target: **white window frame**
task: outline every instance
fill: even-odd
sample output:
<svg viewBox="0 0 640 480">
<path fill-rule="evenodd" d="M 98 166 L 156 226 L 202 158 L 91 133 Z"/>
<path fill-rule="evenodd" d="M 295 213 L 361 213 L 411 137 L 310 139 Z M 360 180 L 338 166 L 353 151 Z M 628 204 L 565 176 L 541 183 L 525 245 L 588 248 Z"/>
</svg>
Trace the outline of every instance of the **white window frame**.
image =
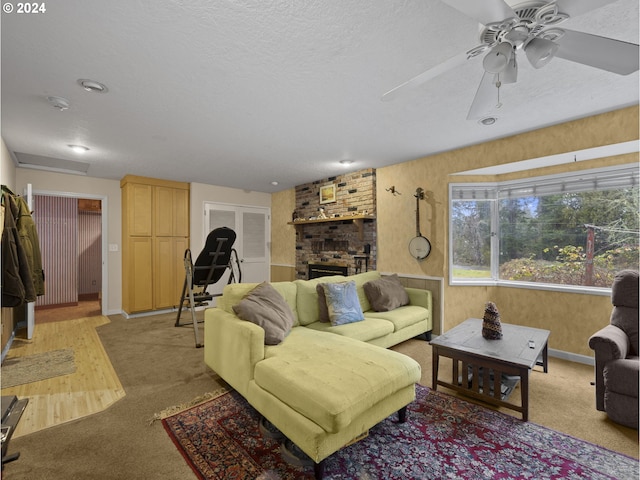
<svg viewBox="0 0 640 480">
<path fill-rule="evenodd" d="M 599 287 L 552 284 L 503 280 L 499 279 L 499 249 L 500 229 L 498 203 L 504 192 L 508 190 L 535 188 L 551 188 L 555 185 L 572 183 L 577 185 L 585 176 L 590 183 L 596 177 L 601 178 L 602 182 L 606 182 L 607 174 L 618 175 L 622 172 L 629 172 L 629 186 L 638 185 L 638 166 L 630 164 L 585 170 L 560 174 L 543 176 L 500 182 L 463 182 L 449 184 L 449 257 L 448 261 L 449 277 L 449 286 L 497 286 L 587 294 L 606 296 L 610 295 L 611 289 Z M 491 278 L 463 279 L 457 279 L 453 277 L 453 214 L 452 201 L 461 198 L 459 194 L 470 195 L 467 199 L 473 199 L 476 192 L 482 192 L 482 196 L 492 202 L 491 249 Z M 585 191 L 583 188 L 576 191 Z"/>
</svg>

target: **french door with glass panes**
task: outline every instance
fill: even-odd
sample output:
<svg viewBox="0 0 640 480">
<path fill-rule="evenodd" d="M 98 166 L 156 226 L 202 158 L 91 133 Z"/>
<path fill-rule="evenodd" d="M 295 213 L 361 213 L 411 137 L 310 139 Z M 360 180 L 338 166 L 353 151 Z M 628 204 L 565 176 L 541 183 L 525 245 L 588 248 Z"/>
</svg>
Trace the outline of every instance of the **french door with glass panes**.
<svg viewBox="0 0 640 480">
<path fill-rule="evenodd" d="M 234 230 L 237 236 L 234 246 L 240 260 L 241 278 L 243 283 L 257 283 L 270 280 L 270 253 L 269 249 L 270 235 L 270 209 L 265 207 L 257 207 L 233 205 L 205 202 L 204 209 L 204 233 L 203 244 L 210 232 L 216 228 L 223 227 L 228 227 Z M 221 293 L 229 278 L 230 273 L 228 269 L 218 283 L 210 287 L 209 292 L 213 294 Z"/>
</svg>

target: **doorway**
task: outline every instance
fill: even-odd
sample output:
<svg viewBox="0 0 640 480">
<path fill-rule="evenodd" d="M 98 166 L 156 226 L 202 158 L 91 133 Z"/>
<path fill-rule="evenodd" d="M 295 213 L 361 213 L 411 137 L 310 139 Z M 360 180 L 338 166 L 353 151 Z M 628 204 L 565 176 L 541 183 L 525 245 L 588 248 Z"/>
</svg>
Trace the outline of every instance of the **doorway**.
<svg viewBox="0 0 640 480">
<path fill-rule="evenodd" d="M 103 311 L 103 200 L 99 198 L 87 198 L 83 196 L 60 196 L 48 194 L 33 194 L 33 215 L 38 232 L 45 276 L 45 295 L 38 297 L 35 306 L 36 323 L 65 320 L 101 315 Z"/>
<path fill-rule="evenodd" d="M 270 251 L 269 247 L 270 231 L 270 209 L 265 207 L 257 207 L 233 205 L 205 202 L 204 207 L 204 240 L 213 229 L 221 227 L 228 227 L 236 231 L 237 239 L 234 247 L 238 253 L 243 283 L 257 283 L 270 280 Z M 227 283 L 230 271 L 226 271 L 221 280 L 211 287 L 211 293 L 219 294 Z"/>
</svg>

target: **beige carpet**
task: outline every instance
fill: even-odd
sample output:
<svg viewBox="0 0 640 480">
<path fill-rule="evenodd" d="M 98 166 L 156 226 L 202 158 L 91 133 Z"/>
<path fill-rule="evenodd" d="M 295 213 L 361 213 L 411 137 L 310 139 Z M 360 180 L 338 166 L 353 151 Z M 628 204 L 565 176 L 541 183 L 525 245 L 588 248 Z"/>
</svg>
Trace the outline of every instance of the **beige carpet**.
<svg viewBox="0 0 640 480">
<path fill-rule="evenodd" d="M 21 357 L 11 358 L 7 358 L 2 365 L 0 381 L 2 388 L 6 388 L 35 382 L 59 376 L 71 374 L 76 371 L 76 366 L 74 360 L 74 353 L 72 349 L 62 349 Z"/>
<path fill-rule="evenodd" d="M 593 366 L 585 365 L 549 357 L 549 373 L 544 374 L 541 367 L 537 367 L 530 373 L 529 396 L 529 421 L 582 439 L 603 447 L 638 458 L 639 454 L 638 431 L 617 424 L 609 420 L 605 413 L 595 410 L 595 387 L 589 383 L 594 380 Z M 421 385 L 432 387 L 432 352 L 430 346 L 415 340 L 411 340 L 392 348 L 409 356 L 420 362 L 422 369 Z M 450 379 L 451 371 L 450 359 L 440 358 L 440 379 Z M 519 385 L 511 395 L 509 401 L 517 402 L 521 396 Z M 502 412 L 522 418 L 518 412 L 504 408 L 498 408 Z M 438 391 L 442 391 L 471 400 L 443 387 L 438 387 Z"/>
<path fill-rule="evenodd" d="M 40 479 L 149 479 L 180 480 L 196 478 L 166 434 L 160 422 L 149 423 L 156 414 L 169 407 L 185 404 L 208 392 L 214 392 L 226 386 L 203 362 L 203 349 L 194 348 L 193 330 L 189 327 L 174 327 L 175 315 L 169 314 L 127 320 L 120 316 L 111 316 L 112 323 L 98 327 L 99 336 L 128 395 L 104 412 L 12 440 L 9 450 L 21 452 L 20 460 L 5 466 L 3 480 Z M 592 374 L 592 368 L 551 359 L 549 374 L 534 372 L 531 377 L 531 421 L 559 430 L 623 453 L 638 457 L 637 431 L 615 425 L 594 408 L 593 389 L 589 384 Z M 415 358 L 423 367 L 422 385 L 431 386 L 431 348 L 425 341 L 412 340 L 394 348 Z"/>
</svg>

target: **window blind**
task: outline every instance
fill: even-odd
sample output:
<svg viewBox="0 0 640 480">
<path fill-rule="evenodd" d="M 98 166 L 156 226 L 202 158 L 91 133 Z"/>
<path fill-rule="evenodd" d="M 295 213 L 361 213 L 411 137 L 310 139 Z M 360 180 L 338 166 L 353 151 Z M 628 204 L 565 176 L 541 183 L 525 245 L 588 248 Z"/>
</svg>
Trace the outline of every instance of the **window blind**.
<svg viewBox="0 0 640 480">
<path fill-rule="evenodd" d="M 640 183 L 640 168 L 636 165 L 626 165 L 618 167 L 609 167 L 605 169 L 596 169 L 551 176 L 531 178 L 491 184 L 485 183 L 450 184 L 450 197 L 452 201 L 461 200 L 467 201 L 472 200 L 484 200 L 516 198 L 602 190 L 610 190 L 637 187 Z"/>
</svg>

